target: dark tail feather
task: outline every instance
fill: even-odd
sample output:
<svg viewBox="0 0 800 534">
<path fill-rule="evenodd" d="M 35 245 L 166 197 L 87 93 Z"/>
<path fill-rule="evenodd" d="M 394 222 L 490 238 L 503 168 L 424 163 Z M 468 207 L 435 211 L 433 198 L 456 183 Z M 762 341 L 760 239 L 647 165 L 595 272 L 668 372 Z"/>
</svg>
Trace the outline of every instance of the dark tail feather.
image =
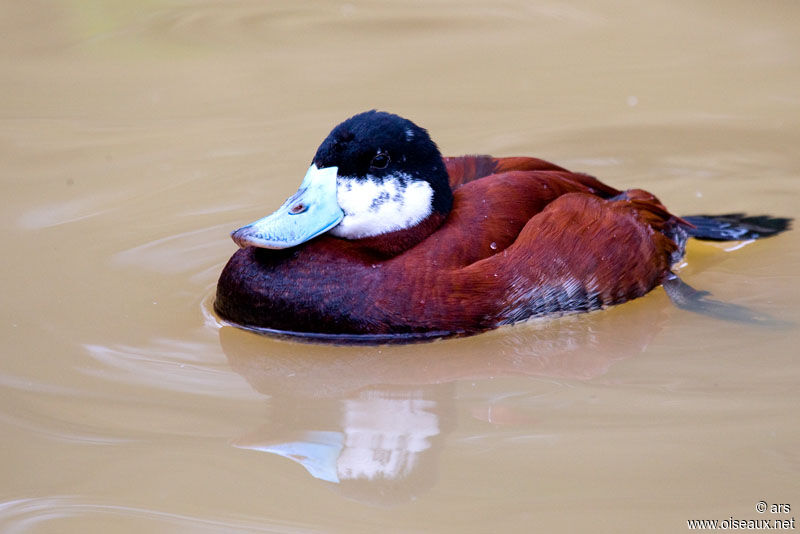
<svg viewBox="0 0 800 534">
<path fill-rule="evenodd" d="M 792 219 L 765 215 L 753 216 L 748 216 L 743 213 L 734 213 L 722 215 L 698 215 L 681 217 L 684 220 L 692 224 L 694 228 L 686 228 L 689 236 L 703 240 L 727 241 L 756 239 L 775 235 L 789 229 Z"/>
<path fill-rule="evenodd" d="M 792 323 L 773 318 L 767 314 L 757 312 L 746 307 L 709 298 L 710 292 L 697 290 L 684 282 L 674 273 L 662 284 L 670 299 L 678 308 L 700 314 L 728 321 L 778 328 L 792 326 Z"/>
</svg>

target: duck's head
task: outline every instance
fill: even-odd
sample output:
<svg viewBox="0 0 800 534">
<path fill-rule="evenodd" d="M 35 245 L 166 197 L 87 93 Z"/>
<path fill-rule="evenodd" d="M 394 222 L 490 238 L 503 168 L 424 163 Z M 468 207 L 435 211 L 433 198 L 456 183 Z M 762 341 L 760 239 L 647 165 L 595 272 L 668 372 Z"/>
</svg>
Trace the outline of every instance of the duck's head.
<svg viewBox="0 0 800 534">
<path fill-rule="evenodd" d="M 440 153 L 425 129 L 397 115 L 373 110 L 356 115 L 337 125 L 319 147 L 310 167 L 297 192 L 272 214 L 232 232 L 232 239 L 241 247 L 250 246 L 273 249 L 294 247 L 326 232 L 338 237 L 354 240 L 371 238 L 412 229 L 427 221 L 442 221 L 451 210 L 453 198 L 446 169 Z"/>
</svg>

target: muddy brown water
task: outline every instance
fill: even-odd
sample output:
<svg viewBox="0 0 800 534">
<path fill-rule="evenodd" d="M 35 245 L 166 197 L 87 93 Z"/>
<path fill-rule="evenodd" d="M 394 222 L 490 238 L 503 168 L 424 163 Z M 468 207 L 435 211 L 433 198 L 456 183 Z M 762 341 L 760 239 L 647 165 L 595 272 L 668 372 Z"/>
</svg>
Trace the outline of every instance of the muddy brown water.
<svg viewBox="0 0 800 534">
<path fill-rule="evenodd" d="M 275 208 L 297 187 L 320 140 L 343 118 L 372 107 L 400 113 L 427 127 L 445 154 L 536 155 L 598 176 L 616 187 L 648 188 L 678 214 L 744 211 L 798 217 L 800 162 L 800 5 L 795 2 L 521 2 L 309 2 L 79 0 L 0 3 L 0 162 L 3 321 L 0 377 L 0 531 L 9 533 L 354 532 L 686 531 L 688 519 L 791 519 L 800 507 L 799 231 L 747 245 L 691 243 L 681 274 L 693 286 L 793 323 L 777 330 L 724 322 L 676 310 L 660 288 L 644 298 L 606 311 L 514 326 L 471 338 L 393 347 L 329 347 L 262 338 L 218 323 L 210 309 L 217 275 L 235 247 L 227 233 Z M 790 512 L 757 511 L 758 501 L 790 505 Z"/>
</svg>

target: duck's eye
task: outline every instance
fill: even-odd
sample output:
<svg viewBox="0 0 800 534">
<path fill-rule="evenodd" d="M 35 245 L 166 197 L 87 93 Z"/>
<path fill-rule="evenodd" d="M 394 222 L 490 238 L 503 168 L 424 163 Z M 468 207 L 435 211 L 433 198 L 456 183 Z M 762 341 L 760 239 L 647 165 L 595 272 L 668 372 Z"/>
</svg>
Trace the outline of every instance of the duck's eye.
<svg viewBox="0 0 800 534">
<path fill-rule="evenodd" d="M 385 169 L 390 162 L 390 158 L 388 154 L 384 153 L 379 153 L 375 156 L 374 156 L 370 164 L 370 167 L 376 169 Z"/>
</svg>

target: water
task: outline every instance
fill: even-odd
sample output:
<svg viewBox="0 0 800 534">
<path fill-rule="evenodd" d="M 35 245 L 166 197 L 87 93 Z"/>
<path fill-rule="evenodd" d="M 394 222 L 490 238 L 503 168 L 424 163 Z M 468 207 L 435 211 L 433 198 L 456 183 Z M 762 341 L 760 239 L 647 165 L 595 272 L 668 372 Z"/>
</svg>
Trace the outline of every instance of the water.
<svg viewBox="0 0 800 534">
<path fill-rule="evenodd" d="M 445 154 L 536 155 L 596 175 L 616 187 L 648 188 L 678 214 L 743 211 L 798 217 L 800 121 L 800 8 L 794 2 L 727 2 L 724 7 L 689 3 L 554 2 L 291 3 L 71 1 L 0 4 L 0 128 L 3 320 L 0 383 L 0 529 L 4 532 L 448 532 L 685 530 L 687 519 L 789 519 L 796 513 L 757 513 L 759 500 L 799 507 L 800 429 L 798 417 L 798 232 L 742 246 L 692 243 L 680 275 L 694 286 L 793 323 L 788 329 L 766 329 L 721 322 L 676 310 L 659 288 L 645 298 L 602 312 L 506 328 L 472 338 L 401 347 L 326 347 L 273 340 L 219 325 L 211 311 L 214 283 L 234 247 L 228 232 L 271 211 L 296 189 L 319 142 L 338 121 L 373 107 L 405 115 L 428 129 Z"/>
</svg>

